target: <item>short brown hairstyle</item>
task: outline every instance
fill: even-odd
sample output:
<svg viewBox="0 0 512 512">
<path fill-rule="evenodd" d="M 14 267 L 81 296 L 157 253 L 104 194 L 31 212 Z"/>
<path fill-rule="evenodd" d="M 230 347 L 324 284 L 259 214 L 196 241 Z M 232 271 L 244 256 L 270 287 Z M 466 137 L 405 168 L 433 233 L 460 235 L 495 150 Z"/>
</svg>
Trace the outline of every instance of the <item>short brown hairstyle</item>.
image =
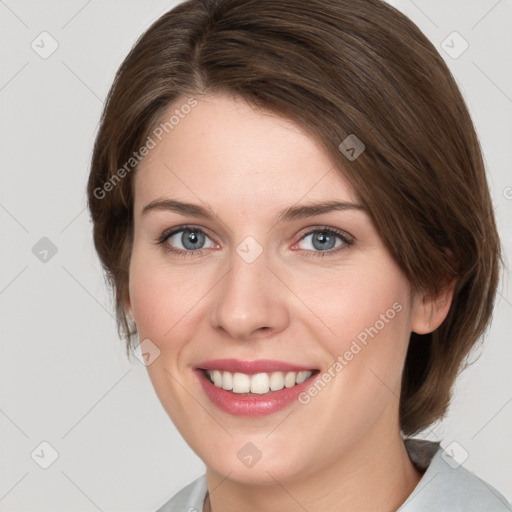
<svg viewBox="0 0 512 512">
<path fill-rule="evenodd" d="M 128 298 L 129 265 L 133 236 L 133 178 L 136 170 L 125 167 L 173 103 L 182 98 L 216 92 L 244 99 L 251 105 L 285 116 L 306 129 L 323 147 L 357 191 L 389 250 L 416 290 L 436 290 L 448 281 L 457 278 L 452 304 L 445 320 L 434 332 L 425 335 L 411 334 L 402 381 L 399 422 L 405 435 L 413 435 L 445 414 L 453 383 L 469 351 L 486 330 L 491 318 L 499 276 L 500 246 L 478 138 L 461 93 L 441 56 L 415 24 L 393 7 L 379 0 L 188 0 L 160 17 L 138 40 L 119 69 L 107 98 L 93 152 L 88 187 L 88 203 L 93 223 L 94 244 L 115 297 L 119 335 L 126 339 L 128 352 L 137 330 L 126 317 L 125 305 Z M 355 160 L 345 158 L 338 146 L 351 133 L 365 144 L 365 151 Z"/>
</svg>

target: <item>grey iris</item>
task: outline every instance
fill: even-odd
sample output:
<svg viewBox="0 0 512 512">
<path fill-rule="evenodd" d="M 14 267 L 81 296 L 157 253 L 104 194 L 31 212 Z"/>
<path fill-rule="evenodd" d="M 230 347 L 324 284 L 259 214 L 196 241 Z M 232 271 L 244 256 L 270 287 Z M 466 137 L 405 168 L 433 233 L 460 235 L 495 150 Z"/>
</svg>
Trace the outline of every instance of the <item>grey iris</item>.
<svg viewBox="0 0 512 512">
<path fill-rule="evenodd" d="M 329 235 L 324 232 L 317 232 L 313 234 L 312 241 L 314 249 L 330 249 L 334 248 L 335 244 L 335 237 Z M 317 243 L 319 244 L 317 247 Z"/>
<path fill-rule="evenodd" d="M 203 233 L 189 229 L 183 231 L 181 239 L 183 245 L 186 249 L 195 250 L 202 248 L 195 245 L 201 246 L 204 242 L 205 235 Z"/>
</svg>

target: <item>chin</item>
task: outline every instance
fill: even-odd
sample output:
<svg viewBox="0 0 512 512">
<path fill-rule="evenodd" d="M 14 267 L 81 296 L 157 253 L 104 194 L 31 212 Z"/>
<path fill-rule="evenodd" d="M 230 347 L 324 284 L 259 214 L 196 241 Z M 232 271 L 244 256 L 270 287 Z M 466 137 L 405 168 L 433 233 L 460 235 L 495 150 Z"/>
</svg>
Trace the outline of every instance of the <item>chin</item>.
<svg viewBox="0 0 512 512">
<path fill-rule="evenodd" d="M 260 440 L 251 435 L 244 439 L 228 438 L 225 447 L 216 443 L 214 452 L 207 449 L 202 453 L 197 453 L 209 470 L 239 483 L 251 485 L 262 485 L 275 484 L 275 480 L 282 482 L 306 477 L 310 473 L 315 473 L 317 469 L 305 461 L 303 449 L 295 447 L 301 452 L 291 452 L 276 440 L 271 442 L 262 435 Z"/>
</svg>

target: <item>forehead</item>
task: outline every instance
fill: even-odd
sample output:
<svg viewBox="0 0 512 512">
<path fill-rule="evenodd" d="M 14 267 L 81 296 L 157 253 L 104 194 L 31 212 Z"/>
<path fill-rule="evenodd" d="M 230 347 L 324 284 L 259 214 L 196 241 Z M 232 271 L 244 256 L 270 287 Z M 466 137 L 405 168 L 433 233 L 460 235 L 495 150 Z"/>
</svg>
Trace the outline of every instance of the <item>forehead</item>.
<svg viewBox="0 0 512 512">
<path fill-rule="evenodd" d="M 306 131 L 288 119 L 267 111 L 257 110 L 242 100 L 216 95 L 199 99 L 193 108 L 180 110 L 180 105 L 187 105 L 187 98 L 178 100 L 163 115 L 160 131 L 151 135 L 155 144 L 139 165 L 135 177 L 135 209 L 140 212 L 145 203 L 167 194 L 184 199 L 204 200 L 210 204 L 224 205 L 229 204 L 235 208 L 267 208 L 272 204 L 278 206 L 306 200 L 331 200 L 358 201 L 357 194 L 327 153 Z"/>
</svg>

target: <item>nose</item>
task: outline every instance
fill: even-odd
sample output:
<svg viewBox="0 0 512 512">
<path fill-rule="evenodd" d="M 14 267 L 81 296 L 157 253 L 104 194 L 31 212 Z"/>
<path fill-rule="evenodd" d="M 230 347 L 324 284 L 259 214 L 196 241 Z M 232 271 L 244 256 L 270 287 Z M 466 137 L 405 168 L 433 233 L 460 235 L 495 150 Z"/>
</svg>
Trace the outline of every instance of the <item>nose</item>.
<svg viewBox="0 0 512 512">
<path fill-rule="evenodd" d="M 238 340 L 247 340 L 257 337 L 267 337 L 279 332 L 286 328 L 290 316 L 287 308 L 290 301 L 285 300 L 286 288 L 269 266 L 270 259 L 264 249 L 260 255 L 253 261 L 242 256 L 234 250 L 230 258 L 230 269 L 216 287 L 213 303 L 212 324 L 214 328 L 223 330 L 232 338 Z"/>
</svg>

